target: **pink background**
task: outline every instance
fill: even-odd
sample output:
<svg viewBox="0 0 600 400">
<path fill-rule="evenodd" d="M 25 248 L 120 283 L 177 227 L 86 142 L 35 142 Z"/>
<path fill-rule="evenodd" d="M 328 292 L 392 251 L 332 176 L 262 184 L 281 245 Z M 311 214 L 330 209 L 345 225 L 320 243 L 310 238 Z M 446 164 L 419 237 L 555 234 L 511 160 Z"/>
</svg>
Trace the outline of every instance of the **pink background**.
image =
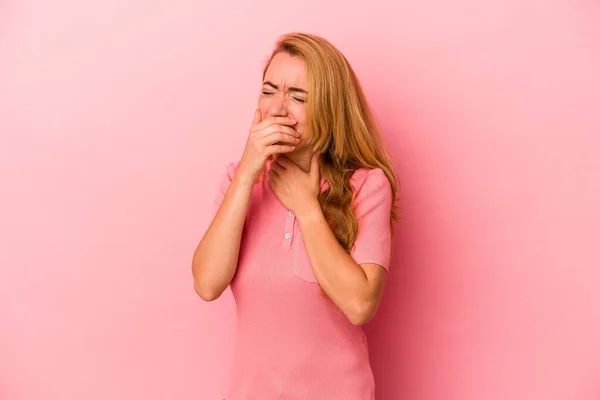
<svg viewBox="0 0 600 400">
<path fill-rule="evenodd" d="M 207 226 L 217 181 L 228 161 L 239 159 L 258 95 L 261 68 L 278 34 L 301 29 L 325 36 L 341 49 L 353 65 L 382 126 L 401 178 L 405 223 L 398 229 L 388 287 L 377 318 L 366 327 L 380 400 L 600 399 L 600 4 L 590 1 L 444 1 L 352 3 L 336 0 L 218 2 L 163 0 L 146 1 L 4 0 L 0 8 L 0 400 L 193 399 L 220 400 L 227 377 L 234 326 L 234 303 L 229 291 L 215 303 L 205 304 L 194 293 L 190 268 L 192 252 Z"/>
</svg>

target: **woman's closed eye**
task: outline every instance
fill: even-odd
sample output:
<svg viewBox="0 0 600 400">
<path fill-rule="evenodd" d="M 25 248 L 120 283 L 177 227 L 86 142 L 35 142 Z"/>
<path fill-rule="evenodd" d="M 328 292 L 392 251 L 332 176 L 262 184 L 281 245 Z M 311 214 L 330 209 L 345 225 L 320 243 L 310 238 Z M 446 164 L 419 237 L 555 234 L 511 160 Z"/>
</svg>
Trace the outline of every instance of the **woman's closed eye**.
<svg viewBox="0 0 600 400">
<path fill-rule="evenodd" d="M 301 98 L 295 97 L 292 98 L 300 103 L 305 103 L 306 101 L 306 100 Z M 270 95 L 275 94 L 272 92 L 262 91 L 262 94 L 265 95 Z"/>
</svg>

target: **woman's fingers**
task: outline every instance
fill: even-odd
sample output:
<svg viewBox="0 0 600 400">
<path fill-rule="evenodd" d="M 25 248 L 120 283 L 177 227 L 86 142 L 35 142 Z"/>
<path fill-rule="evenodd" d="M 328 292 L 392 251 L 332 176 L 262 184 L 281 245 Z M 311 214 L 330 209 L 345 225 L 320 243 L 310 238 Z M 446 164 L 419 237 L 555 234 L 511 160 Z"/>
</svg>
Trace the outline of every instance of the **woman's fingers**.
<svg viewBox="0 0 600 400">
<path fill-rule="evenodd" d="M 259 139 L 267 136 L 273 133 L 277 132 L 281 132 L 289 135 L 292 137 L 299 137 L 299 133 L 294 129 L 288 126 L 277 124 L 273 124 L 261 130 L 254 132 L 254 135 Z"/>
<path fill-rule="evenodd" d="M 295 150 L 295 146 L 289 145 L 274 144 L 269 146 L 265 147 L 264 154 L 268 157 L 278 153 L 281 154 L 293 152 Z"/>
<path fill-rule="evenodd" d="M 296 124 L 297 121 L 292 118 L 286 117 L 272 117 L 261 121 L 261 116 L 259 111 L 257 111 L 250 131 L 250 139 L 258 153 L 265 159 L 275 154 L 289 153 L 295 150 L 295 145 L 300 142 L 299 133 L 294 129 L 291 126 Z"/>
<path fill-rule="evenodd" d="M 295 145 L 299 143 L 300 139 L 287 133 L 282 132 L 280 131 L 276 131 L 264 137 L 257 139 L 258 144 L 266 146 L 280 142 L 280 144 L 288 144 Z"/>
<path fill-rule="evenodd" d="M 297 121 L 295 119 L 288 117 L 273 117 L 262 120 L 260 123 L 253 124 L 251 131 L 252 132 L 258 131 L 264 129 L 273 124 L 288 125 L 288 126 L 295 125 Z"/>
</svg>

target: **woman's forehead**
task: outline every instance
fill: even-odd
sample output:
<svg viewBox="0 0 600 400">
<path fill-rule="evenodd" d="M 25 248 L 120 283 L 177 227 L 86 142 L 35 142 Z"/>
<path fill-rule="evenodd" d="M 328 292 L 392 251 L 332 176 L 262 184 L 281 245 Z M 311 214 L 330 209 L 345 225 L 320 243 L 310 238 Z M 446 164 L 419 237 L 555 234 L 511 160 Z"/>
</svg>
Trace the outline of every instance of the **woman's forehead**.
<svg viewBox="0 0 600 400">
<path fill-rule="evenodd" d="M 273 57 L 266 72 L 264 81 L 273 83 L 281 89 L 283 86 L 283 88 L 292 86 L 306 89 L 306 70 L 304 61 L 299 57 L 290 55 L 286 53 L 279 53 Z"/>
</svg>

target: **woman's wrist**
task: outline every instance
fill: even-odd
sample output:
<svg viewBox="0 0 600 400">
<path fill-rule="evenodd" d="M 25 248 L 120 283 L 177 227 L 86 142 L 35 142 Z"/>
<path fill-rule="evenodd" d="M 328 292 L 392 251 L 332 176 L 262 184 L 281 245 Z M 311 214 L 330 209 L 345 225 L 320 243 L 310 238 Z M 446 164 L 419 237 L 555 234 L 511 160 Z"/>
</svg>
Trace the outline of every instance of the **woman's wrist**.
<svg viewBox="0 0 600 400">
<path fill-rule="evenodd" d="M 242 173 L 238 172 L 234 177 L 232 183 L 236 185 L 239 189 L 251 191 L 255 183 L 255 180 Z"/>
<path fill-rule="evenodd" d="M 295 211 L 296 217 L 298 218 L 300 225 L 304 225 L 308 224 L 312 222 L 321 221 L 326 221 L 318 199 L 314 199 L 314 200 L 307 203 L 302 208 Z"/>
</svg>

